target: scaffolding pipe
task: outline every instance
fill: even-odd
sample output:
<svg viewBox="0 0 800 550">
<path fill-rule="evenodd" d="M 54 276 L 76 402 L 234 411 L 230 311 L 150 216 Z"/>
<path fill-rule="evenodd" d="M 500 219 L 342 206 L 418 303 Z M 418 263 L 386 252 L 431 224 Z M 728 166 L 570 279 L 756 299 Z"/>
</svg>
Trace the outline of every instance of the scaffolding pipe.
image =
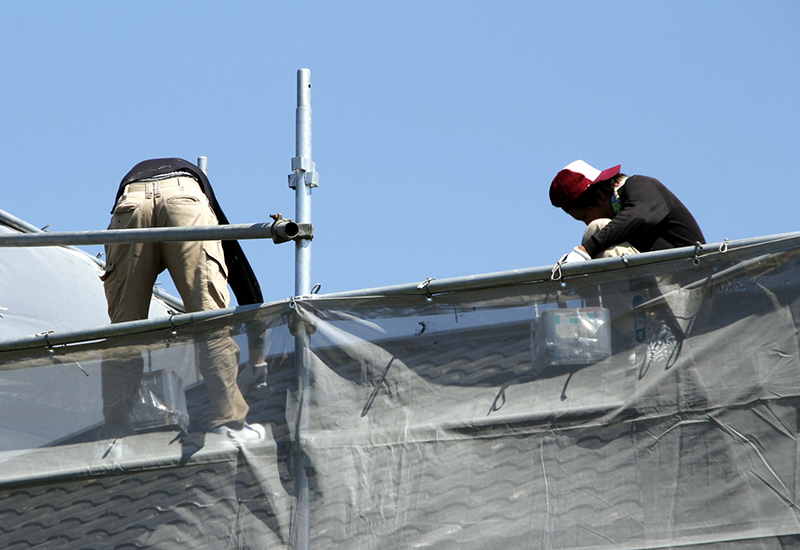
<svg viewBox="0 0 800 550">
<path fill-rule="evenodd" d="M 693 246 L 564 264 L 560 267 L 561 278 L 553 278 L 554 265 L 442 279 L 430 279 L 421 283 L 412 283 L 331 293 L 320 296 L 314 299 L 328 298 L 332 299 L 380 296 L 406 296 L 410 295 L 431 296 L 439 294 L 521 284 L 529 284 L 552 280 L 568 284 L 569 280 L 587 276 L 591 274 L 625 270 L 636 267 L 681 260 L 700 262 L 707 257 L 716 255 L 727 254 L 733 259 L 738 251 L 758 246 L 763 247 L 765 254 L 777 251 L 800 248 L 800 232 L 795 232 L 762 237 L 705 244 L 699 251 Z"/>
<path fill-rule="evenodd" d="M 293 528 L 294 550 L 307 550 L 309 546 L 309 479 L 307 469 L 307 456 L 305 452 L 305 438 L 309 429 L 310 343 L 308 330 L 300 319 L 294 326 L 295 348 L 295 370 L 299 399 L 299 409 L 295 429 L 296 460 L 295 465 L 295 494 L 297 501 L 297 511 Z M 292 160 L 292 173 L 289 177 L 289 186 L 295 190 L 295 217 L 298 223 L 311 227 L 311 191 L 318 181 L 314 163 L 311 159 L 311 93 L 310 70 L 301 68 L 297 73 L 296 141 L 295 156 Z M 311 238 L 305 237 L 295 239 L 295 296 L 299 297 L 311 294 Z"/>
<path fill-rule="evenodd" d="M 155 332 L 161 330 L 170 330 L 233 316 L 234 314 L 262 307 L 259 303 L 254 305 L 226 308 L 226 309 L 174 314 L 170 316 L 119 323 L 75 331 L 61 332 L 45 332 L 29 336 L 0 341 L 0 353 L 15 351 L 22 351 L 53 348 L 60 346 L 73 346 L 115 337 L 136 335 Z"/>
<path fill-rule="evenodd" d="M 306 69 L 299 69 L 297 75 L 296 141 L 296 154 L 292 161 L 292 175 L 290 175 L 290 187 L 295 190 L 295 217 L 298 224 L 311 224 L 311 189 L 317 186 L 317 176 L 315 170 L 315 164 L 311 159 L 311 94 L 310 71 Z M 311 239 L 303 238 L 296 241 L 295 295 L 300 296 L 309 294 L 311 290 Z"/>
<path fill-rule="evenodd" d="M 25 233 L 36 233 L 43 232 L 43 230 L 3 210 L 0 210 L 0 224 L 6 225 L 12 228 Z"/>
<path fill-rule="evenodd" d="M 69 346 L 117 336 L 141 334 L 167 328 L 184 326 L 212 320 L 257 308 L 264 308 L 280 302 L 182 314 L 166 317 L 128 322 L 77 331 L 58 333 L 54 332 L 0 341 L 0 352 L 27 350 L 55 346 Z M 535 283 L 545 279 L 549 280 L 553 266 L 541 267 L 430 281 L 425 287 L 417 283 L 314 296 L 315 301 L 335 300 L 343 298 L 377 296 L 416 295 L 423 298 L 431 294 Z M 734 260 L 737 252 L 757 246 L 763 249 L 764 254 L 800 249 L 800 232 L 792 233 L 727 242 L 727 253 Z M 694 256 L 692 247 L 639 254 L 628 257 L 628 264 L 644 265 L 677 260 L 690 260 Z M 591 273 L 613 271 L 614 265 L 625 269 L 626 264 L 619 257 L 599 260 L 564 265 L 564 269 L 573 264 L 569 275 L 587 275 Z M 701 260 L 706 256 L 722 254 L 719 249 L 724 243 L 713 243 L 704 246 L 707 251 L 700 256 Z"/>
<path fill-rule="evenodd" d="M 287 219 L 282 219 L 272 223 L 232 224 L 209 226 L 139 228 L 133 229 L 84 231 L 76 232 L 44 232 L 0 235 L 0 247 L 26 247 L 96 245 L 128 243 L 218 240 L 222 241 L 250 239 L 272 238 L 276 243 L 294 239 L 302 235 L 310 233 L 310 229 Z"/>
</svg>

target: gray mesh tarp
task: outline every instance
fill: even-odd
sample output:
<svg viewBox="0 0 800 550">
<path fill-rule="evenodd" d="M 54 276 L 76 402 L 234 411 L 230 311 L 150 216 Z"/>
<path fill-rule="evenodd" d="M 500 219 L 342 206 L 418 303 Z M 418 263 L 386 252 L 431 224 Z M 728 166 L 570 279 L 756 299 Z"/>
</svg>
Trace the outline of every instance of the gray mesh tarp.
<svg viewBox="0 0 800 550">
<path fill-rule="evenodd" d="M 186 397 L 191 423 L 186 434 L 168 426 L 115 441 L 101 440 L 78 423 L 72 436 L 38 448 L 8 450 L 0 456 L 0 544 L 26 540 L 30 546 L 120 548 L 293 548 L 298 540 L 312 548 L 791 548 L 800 546 L 800 524 L 796 511 L 798 435 L 800 262 L 796 237 L 692 258 L 644 255 L 635 262 L 601 260 L 603 269 L 566 268 L 556 281 L 549 276 L 498 278 L 467 288 L 338 296 L 320 296 L 222 312 L 222 317 L 47 349 L 11 349 L 0 342 L 0 368 L 21 372 L 68 368 L 77 360 L 93 379 L 101 354 L 147 354 L 155 368 L 174 368 L 181 361 L 167 358 L 170 350 L 195 347 L 210 331 L 229 326 L 243 350 L 248 329 L 257 326 L 266 333 L 267 373 L 256 373 L 243 364 L 241 381 L 251 408 L 249 421 L 267 426 L 267 440 L 238 448 L 203 430 L 209 407 L 202 383 L 187 384 Z M 297 367 L 294 335 L 308 333 L 308 385 Z M 58 399 L 64 411 L 89 397 L 81 394 Z M 21 419 L 19 430 L 31 429 L 32 419 Z M 13 382 L 10 390 L 24 392 L 23 384 Z"/>
</svg>

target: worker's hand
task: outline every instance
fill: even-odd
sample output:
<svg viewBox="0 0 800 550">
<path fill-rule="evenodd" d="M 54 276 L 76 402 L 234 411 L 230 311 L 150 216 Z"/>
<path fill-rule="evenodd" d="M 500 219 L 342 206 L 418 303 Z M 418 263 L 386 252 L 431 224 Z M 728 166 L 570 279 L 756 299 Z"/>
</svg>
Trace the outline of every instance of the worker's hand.
<svg viewBox="0 0 800 550">
<path fill-rule="evenodd" d="M 563 256 L 559 263 L 566 263 L 584 261 L 592 259 L 582 246 L 577 246 L 569 253 Z"/>
</svg>

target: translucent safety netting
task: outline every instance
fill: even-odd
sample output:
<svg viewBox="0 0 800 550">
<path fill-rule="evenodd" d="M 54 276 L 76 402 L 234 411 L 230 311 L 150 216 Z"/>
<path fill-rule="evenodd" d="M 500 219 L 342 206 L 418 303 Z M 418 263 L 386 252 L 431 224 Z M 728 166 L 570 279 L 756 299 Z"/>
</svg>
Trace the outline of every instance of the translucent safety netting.
<svg viewBox="0 0 800 550">
<path fill-rule="evenodd" d="M 800 239 L 797 235 L 696 255 L 645 254 L 637 258 L 600 260 L 555 271 L 543 270 L 476 279 L 473 284 L 410 286 L 405 290 L 311 297 L 226 311 L 217 316 L 176 316 L 137 325 L 120 325 L 115 335 L 100 327 L 65 343 L 56 333 L 26 343 L 0 342 L 0 390 L 3 402 L 23 403 L 24 416 L 8 404 L 0 421 L 3 433 L 20 432 L 27 437 L 0 442 L 0 546 L 56 548 L 711 548 L 778 548 L 800 546 L 800 519 L 797 512 L 800 373 Z M 242 350 L 240 383 L 250 407 L 248 421 L 266 426 L 266 440 L 237 446 L 208 431 L 209 395 L 196 370 L 205 341 L 228 330 Z M 99 363 L 108 356 L 141 358 L 150 375 L 136 436 L 100 440 Z M 247 333 L 263 333 L 266 370 L 249 366 Z"/>
</svg>

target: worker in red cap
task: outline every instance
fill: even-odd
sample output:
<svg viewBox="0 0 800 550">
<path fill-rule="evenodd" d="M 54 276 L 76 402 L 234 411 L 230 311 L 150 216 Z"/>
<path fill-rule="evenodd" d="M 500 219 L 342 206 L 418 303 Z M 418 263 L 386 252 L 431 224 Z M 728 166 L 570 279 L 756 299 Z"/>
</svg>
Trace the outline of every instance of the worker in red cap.
<svg viewBox="0 0 800 550">
<path fill-rule="evenodd" d="M 601 171 L 581 160 L 576 160 L 557 173 L 551 185 L 549 192 L 551 203 L 588 226 L 583 242 L 563 258 L 562 262 L 578 261 L 631 252 L 643 252 L 688 246 L 706 242 L 702 232 L 693 216 L 674 194 L 656 179 L 638 175 L 628 177 L 620 172 L 621 164 Z"/>
</svg>

